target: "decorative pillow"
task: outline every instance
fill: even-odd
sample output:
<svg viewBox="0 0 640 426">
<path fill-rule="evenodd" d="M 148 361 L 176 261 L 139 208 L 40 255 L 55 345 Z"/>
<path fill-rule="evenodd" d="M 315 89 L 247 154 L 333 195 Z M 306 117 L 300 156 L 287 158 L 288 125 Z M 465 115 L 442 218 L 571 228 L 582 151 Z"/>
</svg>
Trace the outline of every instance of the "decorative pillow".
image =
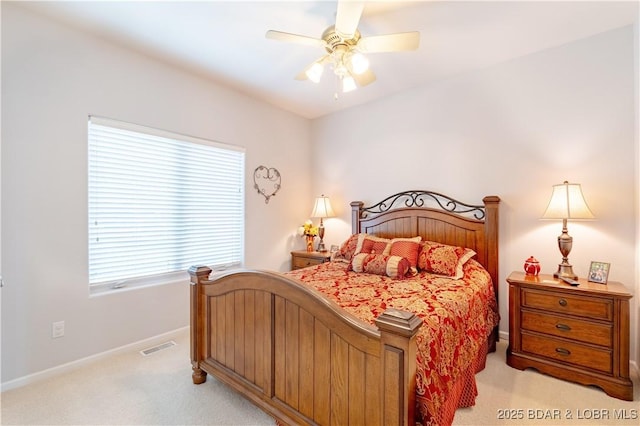
<svg viewBox="0 0 640 426">
<path fill-rule="evenodd" d="M 409 238 L 395 238 L 391 240 L 391 246 L 389 254 L 403 257 L 407 259 L 410 263 L 412 275 L 417 273 L 417 264 L 420 248 L 421 236 L 417 237 Z"/>
<path fill-rule="evenodd" d="M 357 246 L 354 254 L 356 255 L 362 253 L 384 254 L 387 255 L 389 254 L 391 244 L 391 240 L 384 238 L 377 237 L 366 234 L 360 234 Z"/>
<path fill-rule="evenodd" d="M 353 234 L 342 244 L 338 251 L 333 254 L 331 260 L 340 262 L 349 263 L 352 259 L 357 247 L 360 235 L 364 234 Z"/>
<path fill-rule="evenodd" d="M 395 256 L 367 253 L 361 253 L 354 256 L 352 262 L 353 272 L 361 272 L 388 276 L 395 279 L 403 279 L 409 271 L 410 267 L 410 263 L 407 259 L 400 256 Z"/>
<path fill-rule="evenodd" d="M 418 257 L 418 268 L 434 274 L 452 278 L 459 279 L 463 277 L 463 265 L 476 254 L 473 250 L 467 248 L 452 246 L 430 241 L 426 241 L 421 244 L 421 250 Z"/>
</svg>

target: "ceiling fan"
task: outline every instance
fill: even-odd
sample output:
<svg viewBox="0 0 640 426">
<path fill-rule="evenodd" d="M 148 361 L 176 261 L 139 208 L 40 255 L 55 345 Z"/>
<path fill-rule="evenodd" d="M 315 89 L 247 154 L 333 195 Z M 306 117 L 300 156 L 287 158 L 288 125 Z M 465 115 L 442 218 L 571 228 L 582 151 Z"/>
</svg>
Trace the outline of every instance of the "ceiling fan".
<svg viewBox="0 0 640 426">
<path fill-rule="evenodd" d="M 324 48 L 328 52 L 308 66 L 296 76 L 297 80 L 310 80 L 316 84 L 320 81 L 325 64 L 330 64 L 344 93 L 354 90 L 359 86 L 365 86 L 376 80 L 376 76 L 369 68 L 369 62 L 364 53 L 407 51 L 418 49 L 421 34 L 417 31 L 374 36 L 362 37 L 357 27 L 359 23 L 364 7 L 364 1 L 338 0 L 335 24 L 325 29 L 320 38 L 306 36 L 271 30 L 267 31 L 266 36 L 269 39 L 291 42 Z"/>
</svg>

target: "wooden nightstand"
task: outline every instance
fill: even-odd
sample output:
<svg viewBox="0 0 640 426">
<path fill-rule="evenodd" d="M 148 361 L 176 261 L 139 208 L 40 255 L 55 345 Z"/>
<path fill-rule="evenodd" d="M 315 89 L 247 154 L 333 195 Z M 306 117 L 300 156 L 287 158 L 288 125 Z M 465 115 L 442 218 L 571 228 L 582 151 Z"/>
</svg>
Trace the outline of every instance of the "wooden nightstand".
<svg viewBox="0 0 640 426">
<path fill-rule="evenodd" d="M 292 251 L 291 254 L 292 257 L 291 262 L 291 269 L 294 270 L 306 267 L 323 263 L 330 261 L 331 253 L 327 251 L 325 252 L 319 252 L 315 251 L 311 252 L 305 251 Z"/>
<path fill-rule="evenodd" d="M 610 282 L 606 285 L 590 282 L 579 278 L 580 285 L 574 288 L 550 275 L 529 276 L 519 272 L 513 272 L 507 279 L 509 286 L 509 346 L 507 350 L 507 364 L 521 370 L 532 367 L 545 374 L 586 385 L 595 385 L 601 388 L 609 395 L 624 400 L 633 400 L 633 385 L 629 375 L 629 300 L 631 296 L 620 282 Z"/>
</svg>

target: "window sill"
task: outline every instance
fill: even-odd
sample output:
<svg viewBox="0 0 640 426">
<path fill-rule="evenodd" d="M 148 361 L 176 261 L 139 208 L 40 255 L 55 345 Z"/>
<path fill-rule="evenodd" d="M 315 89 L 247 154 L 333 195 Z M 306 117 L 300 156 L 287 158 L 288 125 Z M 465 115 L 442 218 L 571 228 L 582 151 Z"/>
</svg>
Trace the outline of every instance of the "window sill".
<svg viewBox="0 0 640 426">
<path fill-rule="evenodd" d="M 190 279 L 189 274 L 185 271 L 157 276 L 126 280 L 118 282 L 113 282 L 91 285 L 89 288 L 89 297 L 96 297 L 120 293 L 135 290 L 171 284 L 182 283 L 188 283 Z"/>
</svg>

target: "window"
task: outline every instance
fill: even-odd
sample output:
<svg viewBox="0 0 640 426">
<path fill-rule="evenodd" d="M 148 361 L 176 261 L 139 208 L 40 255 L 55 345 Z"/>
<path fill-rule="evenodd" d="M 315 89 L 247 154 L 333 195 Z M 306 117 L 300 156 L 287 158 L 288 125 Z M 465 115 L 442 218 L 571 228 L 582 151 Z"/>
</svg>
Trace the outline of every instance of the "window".
<svg viewBox="0 0 640 426">
<path fill-rule="evenodd" d="M 191 265 L 205 265 L 218 269 L 240 266 L 243 262 L 244 250 L 244 149 L 232 146 L 93 116 L 88 125 L 89 154 L 88 205 L 89 233 L 89 285 L 92 290 L 125 286 L 134 283 L 156 283 L 177 273 L 182 276 Z"/>
</svg>

